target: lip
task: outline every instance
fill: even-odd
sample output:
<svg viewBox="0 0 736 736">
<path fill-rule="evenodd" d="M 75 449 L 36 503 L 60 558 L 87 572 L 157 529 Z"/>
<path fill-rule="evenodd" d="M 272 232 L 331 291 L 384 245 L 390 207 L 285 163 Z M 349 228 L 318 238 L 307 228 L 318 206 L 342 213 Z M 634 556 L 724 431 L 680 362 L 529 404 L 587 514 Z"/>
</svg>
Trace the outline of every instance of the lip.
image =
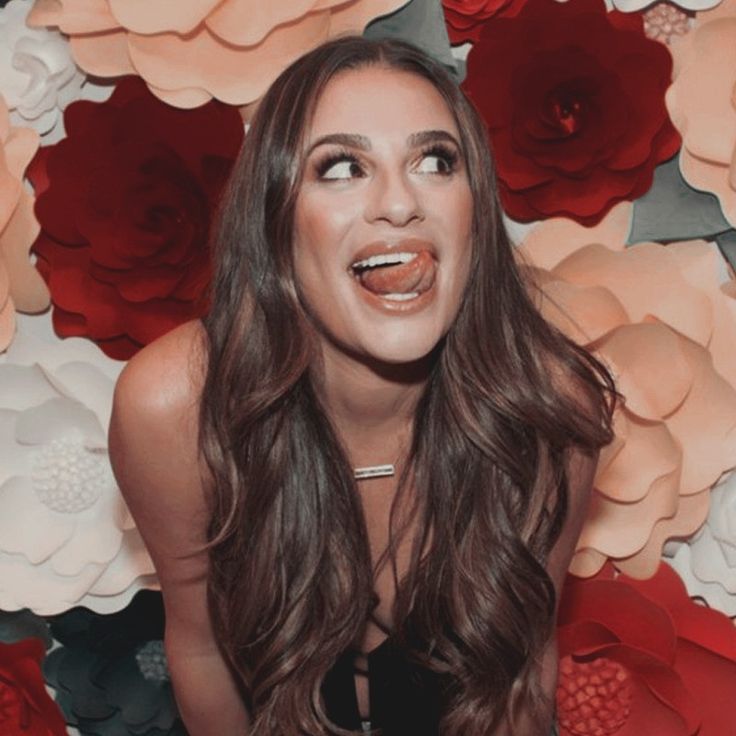
<svg viewBox="0 0 736 736">
<path fill-rule="evenodd" d="M 433 258 L 437 260 L 436 248 L 432 242 L 418 238 L 404 238 L 399 240 L 388 239 L 374 241 L 364 246 L 352 255 L 351 259 L 347 266 L 348 272 L 352 274 L 352 264 L 376 255 L 383 255 L 398 252 L 418 253 L 424 251 L 429 251 Z"/>
</svg>

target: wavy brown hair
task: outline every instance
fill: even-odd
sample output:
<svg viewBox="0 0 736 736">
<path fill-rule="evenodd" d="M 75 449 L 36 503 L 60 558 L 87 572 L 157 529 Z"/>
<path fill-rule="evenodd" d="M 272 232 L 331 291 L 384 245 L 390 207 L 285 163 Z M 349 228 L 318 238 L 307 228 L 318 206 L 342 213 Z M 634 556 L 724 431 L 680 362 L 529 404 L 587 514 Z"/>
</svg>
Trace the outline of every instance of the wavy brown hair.
<svg viewBox="0 0 736 736">
<path fill-rule="evenodd" d="M 258 107 L 224 199 L 216 235 L 217 264 L 205 326 L 208 342 L 208 369 L 201 402 L 200 447 L 215 479 L 211 500 L 209 601 L 216 634 L 251 712 L 253 736 L 347 733 L 328 721 L 320 694 L 321 681 L 338 656 L 358 640 L 373 604 L 373 573 L 365 520 L 347 455 L 322 404 L 311 371 L 317 360 L 315 333 L 298 296 L 292 265 L 294 207 L 302 175 L 304 134 L 324 86 L 338 73 L 372 64 L 415 74 L 433 83 L 455 116 L 474 202 L 472 270 L 457 318 L 431 357 L 426 386 L 416 408 L 408 462 L 417 498 L 411 514 L 418 527 L 408 572 L 399 585 L 394 610 L 397 638 L 409 647 L 407 632 L 427 646 L 408 655 L 421 664 L 449 676 L 440 733 L 450 736 L 487 736 L 506 714 L 513 693 L 540 705 L 536 663 L 554 628 L 555 592 L 544 566 L 567 514 L 566 456 L 572 446 L 592 453 L 609 440 L 613 385 L 602 366 L 545 322 L 532 304 L 501 220 L 493 166 L 482 122 L 443 67 L 406 42 L 348 37 L 326 43 L 295 62 L 274 82 Z M 395 574 L 395 547 L 400 534 L 393 513 L 408 485 L 405 471 L 392 510 L 390 556 Z"/>
</svg>

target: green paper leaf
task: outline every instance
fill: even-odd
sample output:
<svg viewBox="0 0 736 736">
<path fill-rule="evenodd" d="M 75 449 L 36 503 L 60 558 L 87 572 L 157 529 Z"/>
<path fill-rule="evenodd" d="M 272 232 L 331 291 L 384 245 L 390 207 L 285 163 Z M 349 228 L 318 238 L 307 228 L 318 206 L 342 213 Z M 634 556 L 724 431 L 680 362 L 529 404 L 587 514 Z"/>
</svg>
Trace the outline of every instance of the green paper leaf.
<svg viewBox="0 0 736 736">
<path fill-rule="evenodd" d="M 649 191 L 633 203 L 633 222 L 628 244 L 647 241 L 666 242 L 699 239 L 711 239 L 719 233 L 730 230 L 731 226 L 725 218 L 715 195 L 694 189 L 685 182 L 679 168 L 678 156 L 655 168 L 653 183 Z"/>
</svg>

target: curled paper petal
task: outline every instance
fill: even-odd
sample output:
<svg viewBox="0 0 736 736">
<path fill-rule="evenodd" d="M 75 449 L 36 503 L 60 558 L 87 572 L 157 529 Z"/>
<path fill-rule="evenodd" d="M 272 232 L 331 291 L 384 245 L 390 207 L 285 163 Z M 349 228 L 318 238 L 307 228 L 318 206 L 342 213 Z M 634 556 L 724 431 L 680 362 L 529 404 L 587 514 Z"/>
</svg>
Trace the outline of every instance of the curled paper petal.
<svg viewBox="0 0 736 736">
<path fill-rule="evenodd" d="M 736 182 L 732 176 L 736 163 L 736 97 L 733 92 L 736 85 L 736 1 L 725 0 L 717 8 L 699 14 L 696 26 L 685 36 L 671 45 L 674 62 L 673 82 L 666 95 L 667 106 L 674 124 L 683 136 L 680 165 L 685 180 L 693 187 L 716 195 L 727 219 L 732 226 L 736 225 Z"/>
<path fill-rule="evenodd" d="M 199 106 L 214 98 L 233 105 L 246 105 L 258 99 L 281 71 L 296 58 L 329 38 L 346 33 L 361 33 L 372 19 L 391 12 L 406 4 L 407 0 L 276 0 L 265 4 L 259 0 L 184 0 L 173 5 L 163 0 L 150 2 L 103 0 L 87 3 L 77 0 L 56 0 L 40 2 L 31 14 L 29 22 L 37 26 L 56 26 L 69 35 L 73 55 L 81 68 L 98 76 L 113 77 L 131 73 L 141 75 L 153 93 L 172 105 L 187 108 Z"/>
<path fill-rule="evenodd" d="M 534 279 L 543 293 L 539 300 L 544 315 L 572 338 L 592 350 L 611 371 L 622 397 L 614 417 L 615 442 L 601 452 L 588 519 L 581 534 L 571 570 L 580 575 L 593 575 L 608 558 L 631 575 L 646 577 L 654 571 L 666 540 L 694 534 L 707 516 L 709 488 L 736 463 L 736 369 L 732 351 L 736 340 L 736 313 L 730 284 L 722 284 L 723 264 L 714 245 L 699 241 L 664 246 L 645 242 L 623 250 L 596 243 L 580 247 L 548 269 L 540 268 L 533 261 L 537 253 L 543 261 L 547 252 L 539 232 L 532 248 L 521 245 L 522 259 L 535 267 Z"/>
<path fill-rule="evenodd" d="M 76 337 L 54 343 L 44 341 L 21 329 L 0 364 L 0 608 L 11 611 L 28 608 L 42 615 L 53 615 L 79 604 L 105 613 L 124 607 L 142 586 L 155 586 L 154 569 L 117 488 L 106 452 L 106 431 L 114 386 L 123 364 L 108 358 L 90 342 Z"/>
</svg>

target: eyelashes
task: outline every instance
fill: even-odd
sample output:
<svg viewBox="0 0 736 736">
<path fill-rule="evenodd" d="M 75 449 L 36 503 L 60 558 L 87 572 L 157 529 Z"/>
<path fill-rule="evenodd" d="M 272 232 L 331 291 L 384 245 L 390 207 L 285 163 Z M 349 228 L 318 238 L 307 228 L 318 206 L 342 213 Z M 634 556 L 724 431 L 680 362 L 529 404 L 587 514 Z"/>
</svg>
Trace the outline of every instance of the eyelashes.
<svg viewBox="0 0 736 736">
<path fill-rule="evenodd" d="M 333 180 L 342 180 L 352 178 L 362 178 L 365 174 L 365 168 L 360 159 L 351 149 L 343 148 L 326 154 L 315 163 L 315 171 L 318 178 L 328 181 Z M 449 176 L 456 172 L 460 159 L 460 155 L 456 148 L 437 143 L 421 148 L 417 168 L 420 173 L 441 176 Z M 438 161 L 434 170 L 426 170 L 424 166 L 426 159 L 434 158 Z M 332 175 L 328 175 L 333 170 Z"/>
</svg>

